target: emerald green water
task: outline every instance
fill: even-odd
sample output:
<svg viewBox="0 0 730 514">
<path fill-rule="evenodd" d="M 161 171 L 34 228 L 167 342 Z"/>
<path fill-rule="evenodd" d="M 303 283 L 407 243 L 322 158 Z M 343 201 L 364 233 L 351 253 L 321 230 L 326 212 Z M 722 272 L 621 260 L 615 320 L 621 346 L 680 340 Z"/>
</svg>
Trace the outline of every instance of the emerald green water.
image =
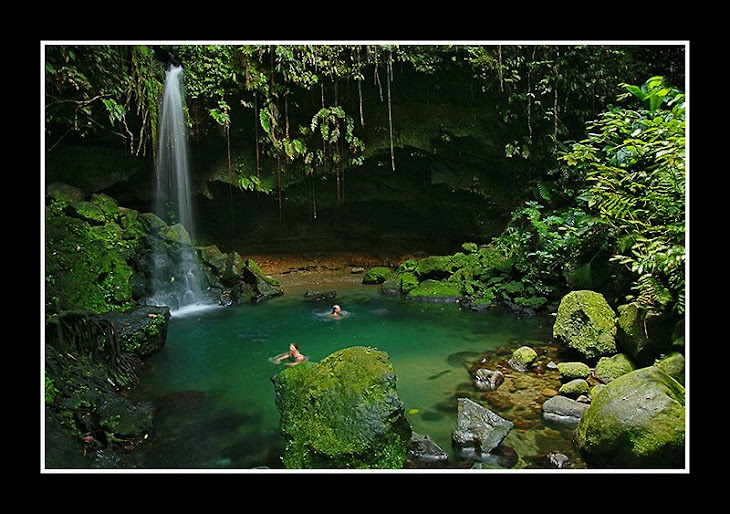
<svg viewBox="0 0 730 514">
<path fill-rule="evenodd" d="M 291 292 L 263 303 L 230 307 L 219 307 L 185 316 L 172 316 L 165 349 L 147 360 L 139 375 L 142 383 L 139 393 L 146 395 L 159 406 L 155 431 L 135 453 L 138 467 L 160 469 L 249 469 L 257 467 L 279 468 L 284 442 L 278 431 L 279 415 L 274 402 L 274 390 L 270 378 L 283 368 L 268 359 L 286 350 L 290 341 L 299 342 L 300 351 L 316 362 L 336 351 L 349 346 L 370 346 L 388 352 L 396 373 L 398 391 L 414 431 L 428 435 L 451 456 L 451 436 L 456 421 L 456 399 L 466 391 L 475 391 L 466 367 L 486 352 L 505 345 L 543 345 L 550 339 L 552 318 L 520 318 L 504 314 L 474 314 L 456 304 L 420 303 L 383 295 L 379 287 L 350 284 L 338 286 L 336 301 L 346 313 L 341 319 L 330 319 L 329 314 L 332 302 L 306 302 L 302 292 Z M 550 450 L 562 442 L 547 442 Z M 556 431 L 555 438 L 564 440 L 565 436 Z"/>
</svg>

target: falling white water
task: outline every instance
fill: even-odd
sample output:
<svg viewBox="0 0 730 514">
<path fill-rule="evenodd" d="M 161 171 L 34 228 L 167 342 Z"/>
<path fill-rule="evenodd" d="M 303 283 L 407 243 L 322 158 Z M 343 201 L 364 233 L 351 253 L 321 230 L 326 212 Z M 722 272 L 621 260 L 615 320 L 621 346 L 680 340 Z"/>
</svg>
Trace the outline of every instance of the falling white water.
<svg viewBox="0 0 730 514">
<path fill-rule="evenodd" d="M 159 122 L 156 207 L 156 214 L 167 221 L 173 220 L 182 224 L 191 236 L 194 236 L 193 216 L 190 191 L 187 140 L 183 102 L 182 67 L 171 67 L 167 72 Z"/>
<path fill-rule="evenodd" d="M 156 174 L 155 214 L 170 224 L 179 223 L 186 229 L 192 241 L 195 236 L 194 218 L 189 179 L 188 151 L 184 109 L 183 72 L 182 67 L 174 66 L 168 69 L 164 89 L 159 121 L 158 158 Z M 193 248 L 185 245 L 180 249 L 180 254 L 172 257 L 171 263 L 162 253 L 164 245 L 160 245 L 155 254 L 154 302 L 166 305 L 175 310 L 198 304 L 202 297 L 201 277 L 203 276 Z"/>
</svg>

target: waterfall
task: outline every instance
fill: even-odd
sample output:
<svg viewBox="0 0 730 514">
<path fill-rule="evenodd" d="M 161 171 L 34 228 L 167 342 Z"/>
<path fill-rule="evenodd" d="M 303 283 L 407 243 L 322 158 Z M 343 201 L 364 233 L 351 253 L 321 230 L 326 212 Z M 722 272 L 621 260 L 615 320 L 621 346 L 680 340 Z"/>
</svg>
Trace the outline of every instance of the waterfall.
<svg viewBox="0 0 730 514">
<path fill-rule="evenodd" d="M 159 121 L 157 181 L 155 213 L 163 219 L 176 221 L 184 226 L 192 237 L 194 235 L 193 218 L 189 180 L 187 137 L 183 104 L 183 72 L 181 67 L 171 67 L 167 72 Z"/>
<path fill-rule="evenodd" d="M 184 108 L 183 71 L 181 67 L 171 66 L 167 72 L 159 120 L 158 151 L 156 175 L 155 214 L 169 224 L 165 231 L 166 236 L 156 240 L 153 255 L 152 302 L 158 304 L 167 305 L 174 311 L 197 305 L 202 301 L 204 276 L 192 245 L 195 235 L 193 208 L 190 188 L 186 126 Z"/>
</svg>

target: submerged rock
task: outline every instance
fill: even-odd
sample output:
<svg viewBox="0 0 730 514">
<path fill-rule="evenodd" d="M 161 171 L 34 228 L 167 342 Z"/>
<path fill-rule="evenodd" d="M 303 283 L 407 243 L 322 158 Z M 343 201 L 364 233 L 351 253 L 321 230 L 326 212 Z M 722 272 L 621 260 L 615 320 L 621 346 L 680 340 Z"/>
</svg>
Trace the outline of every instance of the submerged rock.
<svg viewBox="0 0 730 514">
<path fill-rule="evenodd" d="M 336 298 L 337 292 L 333 290 L 323 292 L 315 290 L 309 290 L 304 293 L 304 299 L 307 301 L 312 301 L 314 302 L 319 301 L 330 300 Z"/>
<path fill-rule="evenodd" d="M 337 351 L 318 363 L 307 361 L 282 371 L 272 378 L 276 394 L 276 405 L 281 416 L 280 431 L 286 441 L 283 461 L 286 468 L 336 468 L 340 469 L 363 468 L 402 468 L 412 431 L 396 389 L 396 376 L 387 353 L 368 347 L 353 347 Z"/>
</svg>

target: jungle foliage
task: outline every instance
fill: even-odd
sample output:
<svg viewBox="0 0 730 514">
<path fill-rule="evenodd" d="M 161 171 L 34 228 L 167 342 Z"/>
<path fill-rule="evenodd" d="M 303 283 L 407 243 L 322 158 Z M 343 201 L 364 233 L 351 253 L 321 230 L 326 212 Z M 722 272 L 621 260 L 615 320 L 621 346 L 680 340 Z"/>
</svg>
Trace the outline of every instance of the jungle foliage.
<svg viewBox="0 0 730 514">
<path fill-rule="evenodd" d="M 685 280 L 686 246 L 685 242 L 686 152 L 685 95 L 678 89 L 668 86 L 662 77 L 652 77 L 641 86 L 622 84 L 626 91 L 616 100 L 629 102 L 626 107 L 611 107 L 587 124 L 588 137 L 565 145 L 559 154 L 561 165 L 554 180 L 541 186 L 542 199 L 528 201 L 523 207 L 514 211 L 511 222 L 495 243 L 508 256 L 516 259 L 515 267 L 522 273 L 524 282 L 532 284 L 536 290 L 546 292 L 555 281 L 556 272 L 576 287 L 591 288 L 594 260 L 600 256 L 622 267 L 612 271 L 614 281 L 626 271 L 632 292 L 627 298 L 659 311 L 673 311 L 683 315 L 685 308 Z"/>
</svg>

